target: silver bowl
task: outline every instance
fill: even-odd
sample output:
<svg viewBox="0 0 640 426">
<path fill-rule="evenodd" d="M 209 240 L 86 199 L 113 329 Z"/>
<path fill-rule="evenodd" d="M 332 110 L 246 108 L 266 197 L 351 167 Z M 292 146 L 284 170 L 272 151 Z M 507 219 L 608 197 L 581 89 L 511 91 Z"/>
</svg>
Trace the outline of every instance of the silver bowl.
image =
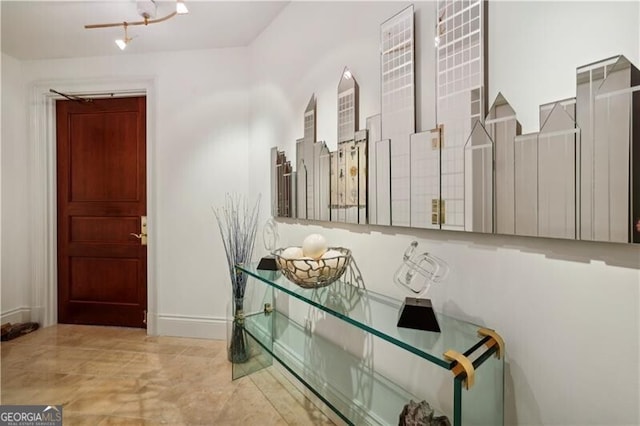
<svg viewBox="0 0 640 426">
<path fill-rule="evenodd" d="M 285 248 L 276 249 L 273 253 L 275 257 L 277 266 L 286 278 L 297 285 L 304 288 L 318 288 L 327 286 L 339 279 L 344 273 L 351 260 L 351 250 L 340 247 L 331 247 L 327 250 L 333 250 L 342 253 L 334 257 L 315 259 L 291 259 L 283 258 L 281 255 Z"/>
</svg>

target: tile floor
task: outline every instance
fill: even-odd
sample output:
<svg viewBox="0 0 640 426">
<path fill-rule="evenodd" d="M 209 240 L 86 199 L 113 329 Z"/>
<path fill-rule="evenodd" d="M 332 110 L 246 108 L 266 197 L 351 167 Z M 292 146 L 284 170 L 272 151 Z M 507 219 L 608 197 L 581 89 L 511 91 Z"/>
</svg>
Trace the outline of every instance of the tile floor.
<svg viewBox="0 0 640 426">
<path fill-rule="evenodd" d="M 167 337 L 147 337 L 145 330 L 124 328 L 71 325 L 55 325 L 0 344 L 1 362 L 0 404 L 30 404 L 63 405 L 63 425 L 247 425 L 306 425 L 333 424 L 323 414 L 274 368 L 265 369 L 251 376 L 231 381 L 231 365 L 228 361 L 224 341 Z"/>
</svg>

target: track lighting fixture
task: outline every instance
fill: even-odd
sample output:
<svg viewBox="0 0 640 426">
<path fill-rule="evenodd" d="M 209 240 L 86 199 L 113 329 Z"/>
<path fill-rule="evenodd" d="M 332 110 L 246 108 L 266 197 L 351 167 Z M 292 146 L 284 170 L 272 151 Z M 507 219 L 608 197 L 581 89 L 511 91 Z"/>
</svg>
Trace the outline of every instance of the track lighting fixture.
<svg viewBox="0 0 640 426">
<path fill-rule="evenodd" d="M 133 39 L 128 36 L 127 30 L 128 26 L 136 26 L 153 24 L 163 22 L 170 19 L 179 14 L 188 14 L 188 9 L 185 4 L 184 0 L 176 0 L 176 10 L 163 17 L 155 19 L 156 9 L 156 4 L 154 0 L 143 0 L 137 2 L 137 10 L 139 14 L 143 19 L 142 21 L 126 22 L 84 25 L 85 29 L 107 28 L 114 27 L 123 27 L 124 29 L 125 35 L 123 39 L 117 39 L 115 42 L 118 47 L 122 50 L 126 49 L 127 44 Z"/>
<path fill-rule="evenodd" d="M 124 38 L 115 40 L 116 45 L 122 50 L 124 50 L 129 42 L 133 39 L 129 37 L 128 38 L 128 34 L 127 30 L 128 24 L 124 22 Z"/>
<path fill-rule="evenodd" d="M 177 14 L 184 14 L 188 13 L 188 9 L 183 0 L 177 0 L 176 6 L 176 10 Z"/>
</svg>

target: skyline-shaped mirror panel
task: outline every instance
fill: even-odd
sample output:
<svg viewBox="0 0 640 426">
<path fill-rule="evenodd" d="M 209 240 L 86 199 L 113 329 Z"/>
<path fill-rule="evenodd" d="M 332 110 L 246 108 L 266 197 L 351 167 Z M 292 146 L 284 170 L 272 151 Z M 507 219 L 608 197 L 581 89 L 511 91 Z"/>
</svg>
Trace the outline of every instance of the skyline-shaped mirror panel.
<svg viewBox="0 0 640 426">
<path fill-rule="evenodd" d="M 538 152 L 538 132 L 516 136 L 514 139 L 514 155 L 515 159 L 514 166 L 515 206 L 515 234 L 523 236 L 538 236 L 538 222 L 537 218 L 538 206 Z"/>
<path fill-rule="evenodd" d="M 355 132 L 355 144 L 358 154 L 358 160 L 357 177 L 355 177 L 358 187 L 357 199 L 355 201 L 357 206 L 358 214 L 356 223 L 365 224 L 367 223 L 368 211 L 367 213 L 368 183 L 367 174 L 368 170 L 367 166 L 368 162 L 368 133 L 366 129 Z"/>
<path fill-rule="evenodd" d="M 306 153 L 305 140 L 304 138 L 296 140 L 296 159 L 297 157 L 296 169 L 297 205 L 296 209 L 297 215 L 296 217 L 302 219 L 307 219 L 308 209 L 307 210 L 308 194 L 308 169 L 305 160 Z"/>
<path fill-rule="evenodd" d="M 273 215 L 277 217 L 293 217 L 292 210 L 293 199 L 292 198 L 292 168 L 290 163 L 287 159 L 284 151 L 280 151 L 275 147 L 271 149 L 272 167 L 272 185 L 275 189 L 272 199 L 272 209 L 274 209 Z"/>
<path fill-rule="evenodd" d="M 330 221 L 330 153 L 326 143 L 322 141 L 317 143 L 315 147 L 316 149 L 315 158 L 317 162 L 315 169 L 317 170 L 315 186 L 317 189 L 318 202 L 316 206 L 317 209 L 316 214 L 317 219 L 323 221 Z"/>
<path fill-rule="evenodd" d="M 547 237 L 576 239 L 576 234 L 576 143 L 579 139 L 580 132 L 570 114 L 558 101 L 547 115 L 545 112 L 546 119 L 538 135 L 538 236 Z"/>
<path fill-rule="evenodd" d="M 345 142 L 354 140 L 356 131 L 358 127 L 358 85 L 350 70 L 345 66 L 338 87 L 338 144 Z"/>
<path fill-rule="evenodd" d="M 493 208 L 494 204 L 493 195 L 494 184 L 493 179 L 493 161 L 494 149 L 493 142 L 482 123 L 477 120 L 464 148 L 464 168 L 465 172 L 464 199 L 465 231 L 493 233 Z"/>
<path fill-rule="evenodd" d="M 417 133 L 412 135 L 410 148 L 411 158 L 411 227 L 431 229 L 440 229 L 440 128 L 425 132 Z"/>
<path fill-rule="evenodd" d="M 376 144 L 381 138 L 381 114 L 377 114 L 366 119 L 366 127 L 369 144 L 369 148 L 367 154 L 367 174 L 368 188 L 367 195 L 368 199 L 367 206 L 368 223 L 373 225 L 378 224 L 377 213 L 377 173 Z"/>
<path fill-rule="evenodd" d="M 410 159 L 409 152 L 410 137 L 415 131 L 414 50 L 414 7 L 411 5 L 381 24 L 380 28 L 381 56 L 381 121 L 382 139 L 390 140 L 390 162 L 391 186 L 390 190 L 391 224 L 395 226 L 410 226 Z M 377 194 L 380 202 L 381 193 Z"/>
<path fill-rule="evenodd" d="M 415 129 L 416 117 L 403 109 L 409 98 L 414 113 L 416 98 L 413 70 L 415 65 L 413 9 L 409 7 L 387 19 L 380 25 L 380 113 L 367 118 L 365 150 L 358 140 L 358 85 L 348 67 L 343 67 L 337 89 L 337 127 L 338 153 L 333 159 L 324 144 L 315 140 L 315 95 L 306 105 L 304 135 L 296 144 L 295 170 L 291 170 L 291 214 L 302 219 L 323 220 L 391 226 L 407 226 L 401 219 L 408 214 L 408 227 L 454 230 L 618 242 L 640 241 L 640 197 L 634 197 L 634 188 L 640 187 L 640 150 L 636 141 L 640 131 L 635 131 L 640 82 L 637 69 L 621 55 L 578 67 L 576 74 L 576 97 L 539 105 L 540 132 L 522 136 L 516 111 L 500 91 L 485 117 L 487 3 L 479 1 L 440 0 L 432 5 L 436 24 L 434 53 L 436 61 L 435 95 L 431 98 L 421 92 L 422 112 L 430 98 L 436 115 L 434 124 L 440 133 L 439 155 L 431 156 L 424 151 L 429 131 L 409 132 L 407 122 Z M 271 187 L 276 191 L 278 178 L 276 151 L 271 153 Z M 492 140 L 492 160 L 489 168 L 488 143 L 476 145 L 475 139 Z M 271 197 L 271 212 L 278 211 L 278 197 Z M 439 167 L 423 168 L 427 158 Z M 422 116 L 416 123 L 430 124 L 430 118 Z M 484 136 L 475 125 L 477 121 L 484 127 Z M 486 172 L 490 167 L 492 174 L 491 186 Z"/>
<path fill-rule="evenodd" d="M 640 233 L 636 224 L 640 224 L 640 212 L 637 200 L 632 199 L 637 192 L 633 185 L 639 183 L 638 172 L 638 156 L 637 151 L 640 147 L 640 71 L 623 56 L 619 56 L 594 94 L 593 199 L 593 238 L 598 241 L 627 242 L 640 242 Z M 607 197 L 607 204 L 597 202 Z"/>
<path fill-rule="evenodd" d="M 437 49 L 436 122 L 442 129 L 442 140 L 441 163 L 442 167 L 441 198 L 445 208 L 442 228 L 452 230 L 464 230 L 465 225 L 464 204 L 464 146 L 476 121 L 484 119 L 486 106 L 485 91 L 485 59 L 484 54 L 486 10 L 486 3 L 481 0 L 460 1 L 446 0 L 438 0 L 437 5 Z"/>
<path fill-rule="evenodd" d="M 278 151 L 277 147 L 272 147 L 270 151 L 270 189 L 271 193 L 270 200 L 270 212 L 273 217 L 280 216 L 279 211 L 278 205 L 279 205 L 278 201 L 281 191 L 279 191 L 278 184 L 279 175 L 278 170 Z"/>
<path fill-rule="evenodd" d="M 485 121 L 485 127 L 489 135 L 494 142 L 494 158 L 495 164 L 494 177 L 495 181 L 494 194 L 494 228 L 496 233 L 503 234 L 515 234 L 515 156 L 514 143 L 515 137 L 521 134 L 521 126 L 512 107 L 501 93 L 499 93 L 490 109 Z"/>
<path fill-rule="evenodd" d="M 376 152 L 376 186 L 375 190 L 377 195 L 377 203 L 376 207 L 377 215 L 377 224 L 391 226 L 391 205 L 390 201 L 391 187 L 391 176 L 390 172 L 391 168 L 391 144 L 389 139 L 377 141 L 375 146 Z"/>
<path fill-rule="evenodd" d="M 597 203 L 608 202 L 607 199 L 596 199 L 595 194 L 595 147 L 594 132 L 595 122 L 594 95 L 617 60 L 617 56 L 579 67 L 576 71 L 576 124 L 581 129 L 580 158 L 580 203 L 579 238 L 583 240 L 595 240 L 595 230 L 596 224 L 594 217 Z"/>
</svg>

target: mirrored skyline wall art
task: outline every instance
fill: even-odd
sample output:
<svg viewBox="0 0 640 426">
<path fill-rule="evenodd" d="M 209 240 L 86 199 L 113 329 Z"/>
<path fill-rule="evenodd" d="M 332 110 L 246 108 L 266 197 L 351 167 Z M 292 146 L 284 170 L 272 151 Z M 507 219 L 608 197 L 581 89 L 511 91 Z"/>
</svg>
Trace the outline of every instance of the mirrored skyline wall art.
<svg viewBox="0 0 640 426">
<path fill-rule="evenodd" d="M 464 166 L 464 194 L 463 198 L 465 214 L 465 230 L 476 232 L 493 233 L 494 181 L 493 171 L 494 151 L 494 143 L 480 119 L 476 121 L 464 146 L 463 156 Z"/>
<path fill-rule="evenodd" d="M 445 213 L 441 218 L 442 229 L 465 230 L 465 216 L 471 216 L 474 212 L 465 210 L 465 189 L 464 146 L 476 121 L 484 119 L 486 101 L 485 96 L 485 44 L 486 3 L 482 0 L 461 1 L 439 0 L 437 6 L 436 67 L 437 71 L 436 121 L 442 128 L 441 161 L 441 203 L 444 207 Z M 466 223 L 473 223 L 473 218 L 469 217 Z"/>
<path fill-rule="evenodd" d="M 381 136 L 383 140 L 390 140 L 391 187 L 390 192 L 391 226 L 410 226 L 410 135 L 415 132 L 414 44 L 414 9 L 412 4 L 383 23 L 380 28 L 381 58 Z M 389 224 L 378 221 L 378 224 Z M 377 154 L 384 155 L 383 151 Z"/>
<path fill-rule="evenodd" d="M 368 216 L 368 223 L 374 224 L 378 224 L 378 217 L 377 213 L 379 209 L 378 200 L 378 194 L 381 194 L 380 200 L 389 200 L 388 193 L 390 190 L 389 185 L 384 182 L 378 186 L 377 159 L 376 153 L 377 151 L 377 144 L 381 139 L 381 115 L 377 114 L 366 119 L 366 128 L 370 144 L 368 152 L 367 184 Z M 390 210 L 390 205 L 386 207 Z"/>
<path fill-rule="evenodd" d="M 331 178 L 331 211 L 330 220 L 336 222 L 367 224 L 367 162 L 368 142 L 366 129 L 358 130 L 359 124 L 358 116 L 359 110 L 359 87 L 355 78 L 349 69 L 345 66 L 338 87 L 338 132 L 337 136 L 338 144 L 337 152 L 331 154 L 330 172 Z"/>
<path fill-rule="evenodd" d="M 316 146 L 316 102 L 315 95 L 312 95 L 304 112 L 304 136 L 296 142 L 297 185 L 298 190 L 297 197 L 297 218 L 316 220 L 316 214 L 317 210 L 316 205 L 317 200 L 316 198 L 317 192 L 315 175 L 316 171 L 316 154 L 318 150 Z"/>
<path fill-rule="evenodd" d="M 538 105 L 540 130 L 524 135 L 515 110 L 500 91 L 487 111 L 486 33 L 488 2 L 480 0 L 440 0 L 433 4 L 436 28 L 420 30 L 421 39 L 416 41 L 412 6 L 403 9 L 380 24 L 380 113 L 367 117 L 364 128 L 359 128 L 359 85 L 348 66 L 339 75 L 336 97 L 337 146 L 334 152 L 316 138 L 316 97 L 312 95 L 304 111 L 304 135 L 296 143 L 296 158 L 290 161 L 277 147 L 271 150 L 272 215 L 310 220 L 517 235 L 616 242 L 640 242 L 640 70 L 621 55 L 581 66 L 576 69 L 576 96 Z M 436 79 L 432 84 L 422 81 L 421 91 L 434 87 L 435 128 L 423 130 L 416 128 L 415 72 L 415 44 L 431 43 Z"/>
<path fill-rule="evenodd" d="M 517 119 L 515 111 L 500 92 L 491 107 L 485 120 L 485 127 L 494 144 L 494 172 L 495 176 L 494 201 L 494 229 L 497 234 L 515 234 L 515 158 L 514 141 L 515 137 L 521 134 L 521 126 Z"/>
<path fill-rule="evenodd" d="M 538 236 L 556 238 L 576 239 L 576 146 L 579 142 L 580 130 L 574 121 L 575 113 L 575 98 L 568 103 L 561 101 L 549 105 L 540 107 L 540 116 L 541 128 L 538 134 L 538 147 L 537 151 L 538 161 Z"/>
<path fill-rule="evenodd" d="M 275 217 L 293 217 L 292 210 L 292 206 L 295 202 L 292 193 L 292 187 L 291 183 L 293 174 L 291 164 L 287 159 L 284 151 L 279 151 L 275 146 L 271 150 L 271 160 L 272 208 L 272 215 Z"/>
<path fill-rule="evenodd" d="M 428 131 L 411 135 L 410 146 L 411 169 L 410 198 L 411 215 L 410 220 L 411 226 L 417 228 L 440 229 L 442 207 L 440 203 L 440 146 L 441 140 L 439 127 Z"/>
<path fill-rule="evenodd" d="M 580 162 L 581 181 L 591 183 L 580 187 L 580 238 L 586 240 L 640 243 L 640 70 L 621 55 L 577 68 L 577 88 L 576 119 L 583 132 Z"/>
<path fill-rule="evenodd" d="M 514 224 L 515 228 L 515 234 L 522 236 L 538 236 L 538 221 L 537 217 L 538 211 L 538 193 L 537 189 L 538 181 L 538 158 L 537 154 L 538 144 L 538 132 L 514 136 L 514 180 L 515 204 L 514 208 L 515 216 Z"/>
</svg>

